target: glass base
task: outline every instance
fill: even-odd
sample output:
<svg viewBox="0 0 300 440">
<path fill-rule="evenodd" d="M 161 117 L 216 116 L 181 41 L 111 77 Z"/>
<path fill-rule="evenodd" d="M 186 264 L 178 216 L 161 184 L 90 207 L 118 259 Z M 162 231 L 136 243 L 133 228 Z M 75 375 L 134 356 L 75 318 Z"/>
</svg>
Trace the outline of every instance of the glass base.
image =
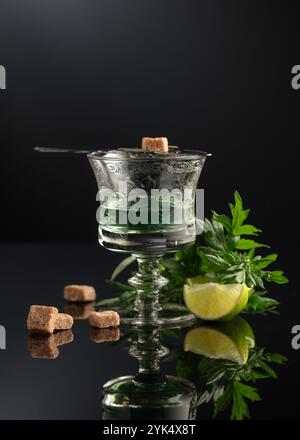
<svg viewBox="0 0 300 440">
<path fill-rule="evenodd" d="M 105 420 L 194 420 L 195 416 L 196 390 L 194 385 L 185 379 L 171 376 L 164 376 L 160 374 L 148 375 L 144 377 L 138 374 L 137 376 L 126 376 L 114 379 L 108 382 L 103 386 L 102 393 L 102 418 Z"/>
<path fill-rule="evenodd" d="M 184 306 L 174 303 L 160 303 L 159 298 L 159 293 L 162 288 L 167 285 L 169 281 L 160 273 L 159 262 L 162 258 L 162 255 L 148 255 L 134 254 L 138 264 L 138 269 L 128 281 L 128 284 L 134 288 L 136 292 L 135 300 L 132 304 L 125 306 L 125 309 L 114 307 L 119 312 L 121 320 L 121 324 L 134 327 L 172 327 L 193 324 L 197 319 L 194 315 L 187 310 Z"/>
<path fill-rule="evenodd" d="M 176 228 L 170 228 L 170 226 L 165 229 L 160 225 L 158 232 L 150 225 L 149 231 L 130 230 L 128 227 L 124 228 L 109 227 L 99 226 L 99 243 L 107 249 L 119 252 L 136 254 L 139 253 L 146 255 L 156 255 L 160 253 L 164 254 L 171 253 L 188 248 L 194 243 L 195 238 L 195 225 L 193 221 L 192 224 L 183 225 Z"/>
<path fill-rule="evenodd" d="M 156 310 L 155 320 L 152 316 L 148 317 L 143 314 L 139 314 L 135 309 L 127 310 L 119 310 L 120 318 L 122 325 L 133 327 L 174 327 L 178 326 L 191 325 L 195 323 L 197 319 L 194 315 L 187 311 L 185 307 L 177 304 L 159 304 L 160 310 Z"/>
</svg>

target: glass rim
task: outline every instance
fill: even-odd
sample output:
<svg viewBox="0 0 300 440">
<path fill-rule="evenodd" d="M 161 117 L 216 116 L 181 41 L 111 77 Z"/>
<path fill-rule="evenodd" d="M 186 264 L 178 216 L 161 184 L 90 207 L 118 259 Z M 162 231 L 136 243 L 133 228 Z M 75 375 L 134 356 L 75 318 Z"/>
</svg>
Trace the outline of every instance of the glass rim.
<svg viewBox="0 0 300 440">
<path fill-rule="evenodd" d="M 176 154 L 172 152 L 166 153 L 153 153 L 150 155 L 144 155 L 133 157 L 128 156 L 130 155 L 120 155 L 120 157 L 114 156 L 106 156 L 107 153 L 112 152 L 123 152 L 120 150 L 99 150 L 88 153 L 87 156 L 90 159 L 102 161 L 120 161 L 124 160 L 131 161 L 155 161 L 176 160 L 180 161 L 185 160 L 200 160 L 200 159 L 212 156 L 212 154 L 201 150 L 190 149 L 186 149 Z M 142 148 L 140 152 L 143 152 Z M 145 151 L 145 153 L 151 153 Z"/>
</svg>

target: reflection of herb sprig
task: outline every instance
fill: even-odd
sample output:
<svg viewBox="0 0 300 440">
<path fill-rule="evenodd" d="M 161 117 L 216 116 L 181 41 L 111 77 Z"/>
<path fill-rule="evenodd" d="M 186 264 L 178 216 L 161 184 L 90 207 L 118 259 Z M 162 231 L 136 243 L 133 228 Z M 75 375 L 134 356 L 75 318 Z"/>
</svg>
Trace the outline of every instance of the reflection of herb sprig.
<svg viewBox="0 0 300 440">
<path fill-rule="evenodd" d="M 242 420 L 246 418 L 250 418 L 249 402 L 261 400 L 257 387 L 254 386 L 257 380 L 272 378 L 277 379 L 275 371 L 270 367 L 269 363 L 282 364 L 287 360 L 283 355 L 265 352 L 265 349 L 254 348 L 250 349 L 249 357 L 245 366 L 232 361 L 217 359 L 212 359 L 189 352 L 185 352 L 177 348 L 171 350 L 169 355 L 164 358 L 165 362 L 172 361 L 176 361 L 176 373 L 178 376 L 192 381 L 198 383 L 198 398 L 197 405 L 212 402 L 214 407 L 213 417 L 225 411 L 230 411 L 230 418 L 233 420 Z"/>
<path fill-rule="evenodd" d="M 231 407 L 231 413 L 230 418 L 233 420 L 241 420 L 245 418 L 250 418 L 250 414 L 248 406 L 248 401 L 254 401 L 261 400 L 257 388 L 252 385 L 259 379 L 273 378 L 276 379 L 277 375 L 268 363 L 282 364 L 286 361 L 285 357 L 279 354 L 267 353 L 262 349 L 255 348 L 251 350 L 250 356 L 246 364 L 241 366 L 233 362 L 203 358 L 198 365 L 200 375 L 205 381 L 210 390 L 205 392 L 199 396 L 199 404 L 212 398 L 214 403 L 214 417 Z"/>
</svg>

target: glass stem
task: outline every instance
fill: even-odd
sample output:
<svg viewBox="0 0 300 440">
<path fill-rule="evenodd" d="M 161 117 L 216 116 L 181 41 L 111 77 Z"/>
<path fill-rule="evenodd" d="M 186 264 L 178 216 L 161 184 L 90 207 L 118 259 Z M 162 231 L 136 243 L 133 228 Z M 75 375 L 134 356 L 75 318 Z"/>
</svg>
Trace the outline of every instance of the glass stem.
<svg viewBox="0 0 300 440">
<path fill-rule="evenodd" d="M 160 369 L 160 362 L 161 358 L 167 354 L 169 350 L 165 347 L 161 345 L 158 329 L 140 329 L 137 333 L 137 340 L 135 341 L 130 349 L 130 354 L 138 359 L 139 363 L 139 367 L 138 374 L 135 378 L 143 382 L 149 381 L 161 380 Z"/>
<path fill-rule="evenodd" d="M 138 264 L 138 270 L 134 276 L 128 280 L 129 284 L 135 287 L 137 294 L 134 309 L 137 313 L 136 324 L 139 325 L 143 324 L 148 325 L 155 325 L 159 322 L 158 317 L 158 312 L 161 308 L 159 301 L 159 292 L 162 287 L 168 283 L 168 280 L 161 275 L 158 266 L 161 255 L 147 256 L 148 257 L 136 255 Z"/>
</svg>

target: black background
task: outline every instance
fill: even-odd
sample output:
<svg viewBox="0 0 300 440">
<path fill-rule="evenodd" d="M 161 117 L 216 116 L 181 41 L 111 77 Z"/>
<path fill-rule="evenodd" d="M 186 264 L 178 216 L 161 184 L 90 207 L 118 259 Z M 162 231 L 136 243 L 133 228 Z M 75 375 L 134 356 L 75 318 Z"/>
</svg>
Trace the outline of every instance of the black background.
<svg viewBox="0 0 300 440">
<path fill-rule="evenodd" d="M 137 146 L 144 135 L 167 136 L 171 143 L 183 146 L 201 147 L 213 153 L 202 175 L 200 186 L 206 190 L 206 215 L 213 209 L 223 212 L 235 189 L 239 190 L 247 206 L 252 208 L 252 220 L 259 224 L 276 248 L 288 253 L 292 240 L 286 240 L 297 209 L 298 165 L 298 120 L 299 92 L 291 88 L 291 67 L 299 62 L 298 2 L 206 0 L 202 1 L 76 0 L 0 0 L 0 63 L 7 69 L 7 90 L 0 92 L 0 136 L 1 241 L 31 241 L 92 240 L 96 239 L 95 202 L 96 186 L 89 165 L 83 156 L 42 156 L 33 152 L 34 145 L 88 147 L 93 149 L 105 146 Z"/>
<path fill-rule="evenodd" d="M 223 213 L 237 188 L 252 213 L 249 220 L 264 231 L 261 241 L 268 242 L 280 256 L 279 263 L 291 280 L 289 287 L 276 288 L 273 293 L 282 300 L 281 324 L 275 331 L 271 324 L 262 328 L 261 333 L 275 344 L 271 349 L 290 355 L 290 368 L 282 385 L 269 391 L 270 404 L 256 417 L 283 418 L 296 417 L 296 395 L 299 390 L 297 371 L 299 354 L 290 349 L 290 328 L 297 323 L 299 302 L 296 285 L 298 270 L 298 168 L 300 92 L 291 88 L 292 66 L 300 64 L 299 43 L 299 7 L 296 1 L 180 0 L 0 0 L 0 64 L 5 66 L 7 74 L 7 90 L 0 90 L 0 222 L 2 300 L 0 323 L 7 326 L 12 346 L 24 333 L 23 327 L 13 330 L 15 324 L 24 318 L 29 304 L 36 302 L 43 296 L 45 302 L 55 302 L 64 283 L 73 281 L 94 283 L 105 290 L 104 280 L 121 257 L 97 247 L 96 200 L 96 184 L 85 156 L 43 155 L 32 152 L 35 145 L 84 147 L 94 149 L 110 146 L 137 146 L 143 136 L 167 136 L 171 144 L 204 149 L 214 154 L 207 162 L 200 180 L 200 187 L 205 189 L 205 206 L 207 216 L 212 208 Z M 10 377 L 2 376 L 12 406 L 7 405 L 2 418 L 34 418 L 35 413 L 27 400 L 13 404 L 27 378 L 14 382 L 16 372 L 10 365 L 22 368 L 22 359 L 8 350 L 0 353 Z M 39 384 L 35 398 L 40 412 L 36 417 L 80 418 L 80 411 L 71 413 L 68 397 L 73 391 L 71 380 L 64 397 L 67 410 L 61 413 L 48 411 Z M 45 243 L 64 243 L 65 247 L 41 248 L 17 246 L 13 243 Z M 280 392 L 274 405 L 283 405 L 285 413 L 272 409 L 272 393 Z M 89 241 L 92 250 L 75 245 Z M 9 382 L 16 384 L 13 393 Z M 11 311 L 14 306 L 18 312 L 14 315 Z M 89 418 L 88 410 L 81 417 Z M 99 295 L 108 296 L 104 290 Z"/>
</svg>

